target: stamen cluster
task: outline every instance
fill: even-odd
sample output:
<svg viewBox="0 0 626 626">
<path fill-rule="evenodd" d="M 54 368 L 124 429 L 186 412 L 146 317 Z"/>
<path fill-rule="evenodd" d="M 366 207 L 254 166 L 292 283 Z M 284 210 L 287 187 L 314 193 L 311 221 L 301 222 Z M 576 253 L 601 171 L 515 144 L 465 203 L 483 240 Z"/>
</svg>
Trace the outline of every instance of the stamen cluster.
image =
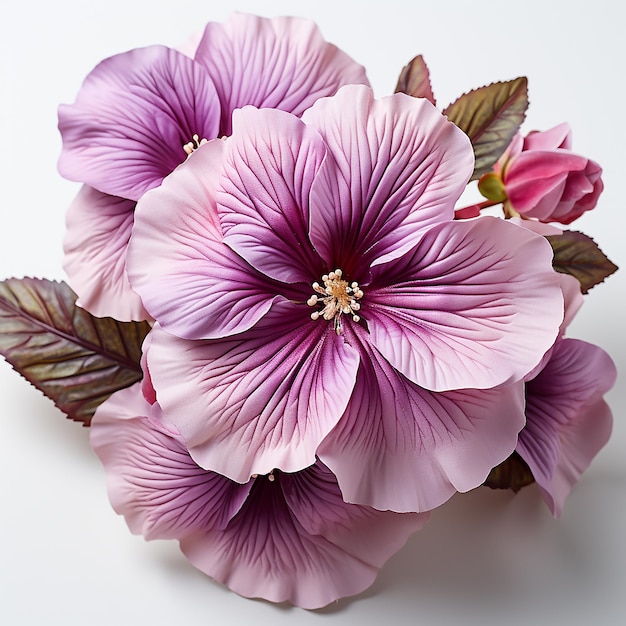
<svg viewBox="0 0 626 626">
<path fill-rule="evenodd" d="M 209 141 L 205 138 L 200 139 L 198 134 L 194 134 L 191 141 L 183 145 L 183 149 L 188 156 L 190 155 L 202 145 Z"/>
<path fill-rule="evenodd" d="M 333 320 L 335 332 L 340 335 L 342 331 L 341 315 L 350 313 L 354 322 L 360 321 L 360 317 L 357 313 L 360 309 L 359 301 L 364 295 L 357 282 L 349 283 L 341 278 L 343 274 L 341 268 L 336 270 L 322 276 L 323 286 L 316 282 L 311 285 L 316 292 L 306 301 L 309 306 L 323 305 L 322 309 L 311 313 L 311 319 L 316 320 L 322 318 L 328 321 Z"/>
</svg>

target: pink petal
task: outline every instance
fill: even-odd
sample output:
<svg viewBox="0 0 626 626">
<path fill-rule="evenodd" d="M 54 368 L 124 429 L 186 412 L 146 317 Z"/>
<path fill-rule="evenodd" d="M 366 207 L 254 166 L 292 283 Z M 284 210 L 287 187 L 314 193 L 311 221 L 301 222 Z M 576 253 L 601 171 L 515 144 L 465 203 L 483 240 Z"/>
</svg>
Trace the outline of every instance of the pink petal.
<svg viewBox="0 0 626 626">
<path fill-rule="evenodd" d="M 240 485 L 199 467 L 191 459 L 184 446 L 176 437 L 176 433 L 152 417 L 158 409 L 145 402 L 139 383 L 113 395 L 98 408 L 92 422 L 90 432 L 91 444 L 106 469 L 109 497 L 116 512 L 124 516 L 132 532 L 143 535 L 148 539 L 178 538 L 211 528 L 222 529 L 243 505 L 250 486 Z"/>
<path fill-rule="evenodd" d="M 330 267 L 339 267 L 353 275 L 358 268 L 349 266 L 357 261 L 360 269 L 398 257 L 414 245 L 417 235 L 430 225 L 453 218 L 454 206 L 473 170 L 473 153 L 468 137 L 451 123 L 428 101 L 398 94 L 375 101 L 371 90 L 361 86 L 343 87 L 334 98 L 319 100 L 303 117 L 304 121 L 319 130 L 330 151 L 312 187 L 311 200 L 311 241 Z"/>
<path fill-rule="evenodd" d="M 368 324 L 372 342 L 392 365 L 416 384 L 435 391 L 465 388 L 488 388 L 522 379 L 538 362 L 554 341 L 563 315 L 563 301 L 558 278 L 552 267 L 552 250 L 546 239 L 497 218 L 485 217 L 473 221 L 445 223 L 428 231 L 410 253 L 396 261 L 377 267 L 362 302 L 362 316 Z"/>
<path fill-rule="evenodd" d="M 162 46 L 151 46 L 110 57 L 99 64 L 87 77 L 74 105 L 62 105 L 59 109 L 59 126 L 63 139 L 63 150 L 59 162 L 59 171 L 67 178 L 88 184 L 105 193 L 136 200 L 147 190 L 160 184 L 161 180 L 187 157 L 183 148 L 196 133 L 201 138 L 211 139 L 217 136 L 220 113 L 220 107 L 215 88 L 203 67 L 183 54 Z"/>
<path fill-rule="evenodd" d="M 320 136 L 294 116 L 280 111 L 255 109 L 247 107 L 233 114 L 234 134 L 226 144 L 223 173 L 217 195 L 218 209 L 226 243 L 258 270 L 275 279 L 285 282 L 301 281 L 309 283 L 322 274 L 322 262 L 308 240 L 310 188 L 326 152 Z"/>
<path fill-rule="evenodd" d="M 319 98 L 334 95 L 341 86 L 348 84 L 368 84 L 364 68 L 334 46 L 324 40 L 316 25 L 310 20 L 292 17 L 264 18 L 251 15 L 233 14 L 225 24 L 209 23 L 196 52 L 196 60 L 203 64 L 216 86 L 222 105 L 220 135 L 231 135 L 231 112 L 246 105 L 283 110 L 299 116 Z"/>
<path fill-rule="evenodd" d="M 571 129 L 568 123 L 563 123 L 545 131 L 534 131 L 529 133 L 524 139 L 524 144 L 523 148 L 525 151 L 532 150 L 553 150 L 558 148 L 563 149 L 571 149 Z"/>
<path fill-rule="evenodd" d="M 131 288 L 126 271 L 126 255 L 132 227 L 135 203 L 118 197 L 103 194 L 88 186 L 83 186 L 68 210 L 66 218 L 67 229 L 64 240 L 64 268 L 68 275 L 70 287 L 78 294 L 77 304 L 98 317 L 113 317 L 121 321 L 142 321 L 150 318 L 143 306 L 140 298 Z"/>
<path fill-rule="evenodd" d="M 584 171 L 588 160 L 567 150 L 547 150 L 543 151 L 522 152 L 508 170 L 505 180 L 508 189 L 509 185 L 513 185 L 522 180 L 536 182 L 540 184 L 543 179 L 550 178 L 562 174 L 578 171 Z"/>
<path fill-rule="evenodd" d="M 214 197 L 222 161 L 223 141 L 215 140 L 204 145 L 164 181 L 160 187 L 147 193 L 137 205 L 135 224 L 128 254 L 128 271 L 131 283 L 141 296 L 148 311 L 167 330 L 183 338 L 198 339 L 219 337 L 240 332 L 252 326 L 269 310 L 279 291 L 276 285 L 252 268 L 223 242 Z"/>
<path fill-rule="evenodd" d="M 530 152 L 523 152 L 508 168 L 504 181 L 508 198 L 515 210 L 530 217 L 536 217 L 540 219 L 546 219 L 562 197 L 568 183 L 568 179 L 572 172 L 579 171 L 583 172 L 588 160 L 565 150 L 555 150 L 543 152 L 536 151 Z"/>
<path fill-rule="evenodd" d="M 521 433 L 517 451 L 529 466 L 547 502 L 556 517 L 560 516 L 565 498 L 596 455 L 608 440 L 612 426 L 612 417 L 610 409 L 603 399 L 603 395 L 614 385 L 616 378 L 615 366 L 606 352 L 594 345 L 576 339 L 563 339 L 556 344 L 549 362 L 539 375 L 526 385 L 527 409 L 527 425 Z"/>
<path fill-rule="evenodd" d="M 483 390 L 465 390 L 437 393 L 426 390 L 410 382 L 398 372 L 375 350 L 363 343 L 364 354 L 358 371 L 356 385 L 346 412 L 338 424 L 323 442 L 318 451 L 321 460 L 329 466 L 336 475 L 345 501 L 369 505 L 381 510 L 408 511 L 427 511 L 443 503 L 457 491 L 465 492 L 483 483 L 491 468 L 510 456 L 517 443 L 517 436 L 525 421 L 523 387 L 521 383 L 497 389 Z"/>
<path fill-rule="evenodd" d="M 307 609 L 320 608 L 339 598 L 356 594 L 368 587 L 385 561 L 404 544 L 409 536 L 426 522 L 426 515 L 408 514 L 404 515 L 378 511 L 344 503 L 334 477 L 320 464 L 293 475 L 279 473 L 273 482 L 263 479 L 257 479 L 249 498 L 241 512 L 223 532 L 209 532 L 184 539 L 181 543 L 182 549 L 194 565 L 241 595 L 248 597 L 261 597 L 274 602 L 288 602 Z"/>
<path fill-rule="evenodd" d="M 155 327 L 148 357 L 148 362 L 159 402 L 166 416 L 181 432 L 195 461 L 200 465 L 240 482 L 246 482 L 252 474 L 266 474 L 275 468 L 289 472 L 296 471 L 314 463 L 316 447 L 337 422 L 345 409 L 353 387 L 359 360 L 358 353 L 334 333 L 331 325 L 312 322 L 296 305 L 279 301 L 255 327 L 235 337 L 219 340 L 196 342 L 178 339 Z"/>
</svg>

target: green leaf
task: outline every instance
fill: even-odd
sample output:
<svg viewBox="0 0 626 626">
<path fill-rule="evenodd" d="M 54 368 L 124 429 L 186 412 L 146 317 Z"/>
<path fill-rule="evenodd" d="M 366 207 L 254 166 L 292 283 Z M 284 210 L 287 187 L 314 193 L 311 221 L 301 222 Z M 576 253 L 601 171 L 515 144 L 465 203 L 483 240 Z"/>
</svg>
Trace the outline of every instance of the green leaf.
<svg viewBox="0 0 626 626">
<path fill-rule="evenodd" d="M 528 105 L 527 80 L 524 76 L 511 81 L 499 82 L 477 89 L 463 95 L 445 109 L 443 113 L 469 136 L 475 152 L 475 168 L 471 180 L 475 180 L 491 170 L 519 129 L 524 119 Z"/>
<path fill-rule="evenodd" d="M 510 489 L 516 493 L 524 487 L 535 482 L 531 471 L 525 461 L 521 458 L 517 452 L 513 452 L 513 454 L 503 462 L 492 469 L 484 483 L 484 485 L 493 489 Z"/>
<path fill-rule="evenodd" d="M 64 283 L 32 278 L 0 280 L 0 352 L 14 369 L 52 400 L 71 419 L 88 425 L 95 410 L 109 395 L 142 379 L 140 364 L 142 342 L 150 328 L 148 323 L 120 322 L 110 318 L 97 318 L 75 305 L 77 295 Z"/>
<path fill-rule="evenodd" d="M 421 55 L 412 59 L 402 70 L 395 89 L 395 93 L 404 93 L 414 97 L 419 97 L 428 99 L 433 105 L 437 104 L 431 87 L 429 70 Z"/>
<path fill-rule="evenodd" d="M 615 272 L 618 268 L 602 251 L 592 238 L 578 231 L 565 230 L 562 234 L 545 237 L 550 243 L 554 251 L 553 266 L 556 271 L 572 275 L 580 281 L 582 294 L 586 293 L 593 287 Z"/>
</svg>

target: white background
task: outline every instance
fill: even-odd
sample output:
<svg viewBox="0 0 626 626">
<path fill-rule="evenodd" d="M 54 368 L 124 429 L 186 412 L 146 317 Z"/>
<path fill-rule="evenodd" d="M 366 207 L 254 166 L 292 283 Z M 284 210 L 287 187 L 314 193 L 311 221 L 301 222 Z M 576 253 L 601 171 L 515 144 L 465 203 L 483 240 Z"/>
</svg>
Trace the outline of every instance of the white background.
<svg viewBox="0 0 626 626">
<path fill-rule="evenodd" d="M 429 2 L 318 0 L 314 2 L 173 0 L 41 1 L 4 4 L 0 24 L 0 279 L 25 275 L 63 279 L 61 246 L 65 210 L 79 186 L 61 179 L 55 170 L 61 142 L 56 129 L 56 106 L 73 101 L 84 77 L 99 60 L 111 54 L 154 43 L 177 46 L 208 21 L 222 21 L 233 9 L 270 16 L 288 14 L 314 18 L 327 38 L 365 65 L 378 97 L 391 93 L 402 65 L 421 52 L 430 66 L 433 86 L 441 108 L 470 88 L 527 74 L 532 104 L 523 130 L 545 129 L 567 120 L 574 128 L 574 149 L 603 164 L 606 189 L 596 210 L 577 222 L 623 270 L 592 290 L 569 334 L 598 344 L 610 352 L 622 374 L 608 398 L 616 418 L 613 437 L 567 500 L 562 518 L 554 521 L 533 486 L 516 495 L 483 489 L 456 497 L 433 514 L 430 524 L 389 561 L 371 590 L 315 613 L 241 598 L 195 571 L 179 553 L 175 542 L 147 542 L 132 535 L 107 502 L 102 469 L 88 447 L 87 429 L 65 420 L 52 404 L 0 361 L 0 490 L 0 622 L 7 625 L 178 624 L 381 624 L 626 624 L 626 394 L 623 387 L 626 362 L 623 315 L 626 287 L 626 197 L 622 190 L 626 180 L 625 82 L 626 48 L 620 5 L 613 0 L 496 2 L 454 0 Z"/>
</svg>

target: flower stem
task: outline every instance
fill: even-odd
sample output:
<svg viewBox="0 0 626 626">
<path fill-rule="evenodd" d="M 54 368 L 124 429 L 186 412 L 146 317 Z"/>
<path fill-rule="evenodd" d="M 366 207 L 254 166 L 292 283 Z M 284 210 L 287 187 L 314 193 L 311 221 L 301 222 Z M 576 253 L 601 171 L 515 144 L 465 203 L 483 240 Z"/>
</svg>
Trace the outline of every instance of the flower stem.
<svg viewBox="0 0 626 626">
<path fill-rule="evenodd" d="M 486 200 L 486 201 L 465 207 L 455 210 L 454 217 L 456 219 L 466 219 L 475 217 L 479 216 L 482 209 L 501 204 L 501 201 Z"/>
</svg>

